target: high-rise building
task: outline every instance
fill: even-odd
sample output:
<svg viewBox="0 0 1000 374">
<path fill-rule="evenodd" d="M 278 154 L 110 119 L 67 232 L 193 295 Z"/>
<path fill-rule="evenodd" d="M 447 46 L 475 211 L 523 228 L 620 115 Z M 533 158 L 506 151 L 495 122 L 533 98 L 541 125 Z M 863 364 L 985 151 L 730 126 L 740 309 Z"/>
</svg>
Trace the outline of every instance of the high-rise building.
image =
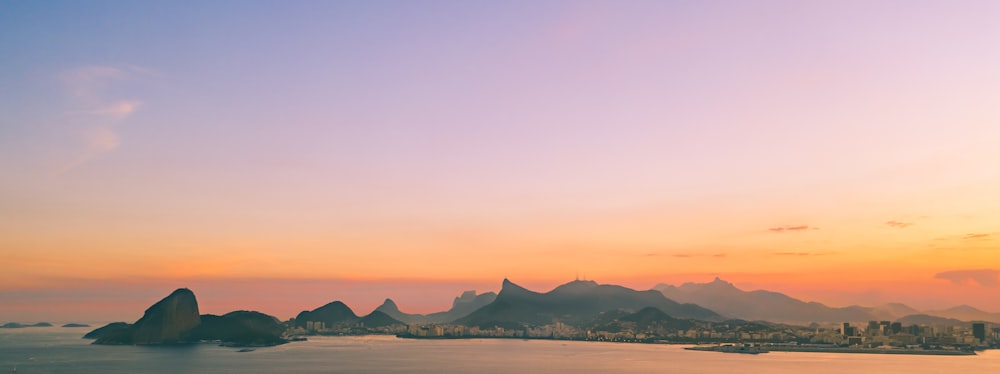
<svg viewBox="0 0 1000 374">
<path fill-rule="evenodd" d="M 892 334 L 899 334 L 902 330 L 902 326 L 900 322 L 892 322 L 890 326 L 890 330 Z"/>
<path fill-rule="evenodd" d="M 865 333 L 870 336 L 873 335 L 877 335 L 879 331 L 879 322 L 877 321 L 869 321 Z"/>
<path fill-rule="evenodd" d="M 985 324 L 983 323 L 974 323 L 972 324 L 973 336 L 981 342 L 986 340 L 985 339 L 986 335 L 985 334 Z"/>
<path fill-rule="evenodd" d="M 891 335 L 890 326 L 891 325 L 890 321 L 880 321 L 879 324 L 879 331 L 880 335 Z"/>
</svg>

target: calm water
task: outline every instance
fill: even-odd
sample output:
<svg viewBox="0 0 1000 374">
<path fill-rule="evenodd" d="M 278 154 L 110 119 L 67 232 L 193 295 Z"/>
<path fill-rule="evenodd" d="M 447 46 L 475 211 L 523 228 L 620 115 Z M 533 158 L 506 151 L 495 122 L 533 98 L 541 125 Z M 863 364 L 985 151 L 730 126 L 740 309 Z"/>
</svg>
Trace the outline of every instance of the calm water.
<svg viewBox="0 0 1000 374">
<path fill-rule="evenodd" d="M 477 373 L 731 373 L 735 371 L 778 373 L 840 374 L 847 370 L 880 373 L 952 373 L 957 372 L 1000 373 L 1000 351 L 988 351 L 977 356 L 948 357 L 940 356 L 864 355 L 774 352 L 758 356 L 686 351 L 677 346 L 581 342 L 502 340 L 411 340 L 388 337 L 315 337 L 307 341 L 242 353 L 233 348 L 220 347 L 208 344 L 185 347 L 96 346 L 79 337 L 90 329 L 46 328 L 0 329 L 0 373 L 6 373 L 16 366 L 18 373 L 169 373 L 192 372 L 231 373 Z"/>
</svg>

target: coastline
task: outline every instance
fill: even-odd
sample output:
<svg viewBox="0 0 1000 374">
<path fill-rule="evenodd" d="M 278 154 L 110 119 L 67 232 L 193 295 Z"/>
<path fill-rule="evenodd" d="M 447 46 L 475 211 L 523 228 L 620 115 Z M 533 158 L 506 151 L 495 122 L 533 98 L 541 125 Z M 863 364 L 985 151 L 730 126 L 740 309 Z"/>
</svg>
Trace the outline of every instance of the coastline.
<svg viewBox="0 0 1000 374">
<path fill-rule="evenodd" d="M 759 348 L 759 352 L 753 352 L 754 354 L 758 353 L 777 352 L 801 352 L 824 353 L 867 354 L 917 355 L 952 356 L 976 356 L 975 351 L 924 349 L 888 348 L 833 347 L 803 346 L 778 345 L 764 345 Z M 687 347 L 683 348 L 687 350 L 727 353 L 749 353 L 747 352 L 736 352 L 731 349 L 732 346 L 722 346 L 718 345 L 706 346 L 701 346 Z"/>
<path fill-rule="evenodd" d="M 932 349 L 882 348 L 838 347 L 834 347 L 779 345 L 772 345 L 757 343 L 760 351 L 752 352 L 736 352 L 724 348 L 733 346 L 719 345 L 697 345 L 697 343 L 660 340 L 650 341 L 620 341 L 566 338 L 515 337 L 497 336 L 418 336 L 398 333 L 395 337 L 403 339 L 448 340 L 471 339 L 503 339 L 526 340 L 545 340 L 618 343 L 631 344 L 693 345 L 683 349 L 687 350 L 726 353 L 750 353 L 754 354 L 772 352 L 801 352 L 824 353 L 863 354 L 918 355 L 945 356 L 973 356 L 977 355 L 975 351 Z"/>
</svg>

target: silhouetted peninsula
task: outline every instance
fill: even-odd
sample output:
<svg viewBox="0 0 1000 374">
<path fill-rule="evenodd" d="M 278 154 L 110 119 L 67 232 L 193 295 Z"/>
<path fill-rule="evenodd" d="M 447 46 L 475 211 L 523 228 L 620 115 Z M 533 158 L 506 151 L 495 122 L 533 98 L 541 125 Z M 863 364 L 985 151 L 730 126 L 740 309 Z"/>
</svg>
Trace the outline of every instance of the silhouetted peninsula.
<svg viewBox="0 0 1000 374">
<path fill-rule="evenodd" d="M 110 324 L 90 332 L 83 337 L 97 339 L 93 344 L 126 345 L 152 345 L 196 343 L 203 341 L 216 341 L 228 346 L 264 346 L 281 344 L 287 342 L 282 336 L 283 328 L 281 324 L 276 318 L 262 313 L 250 311 L 239 311 L 228 313 L 222 316 L 199 314 L 197 301 L 193 292 L 183 288 L 175 291 L 146 310 L 142 318 L 130 325 L 120 322 Z"/>
<path fill-rule="evenodd" d="M 123 322 L 113 322 L 98 328 L 89 332 L 82 337 L 88 339 L 99 339 L 107 335 L 114 334 L 121 330 L 128 328 L 130 324 Z"/>
</svg>

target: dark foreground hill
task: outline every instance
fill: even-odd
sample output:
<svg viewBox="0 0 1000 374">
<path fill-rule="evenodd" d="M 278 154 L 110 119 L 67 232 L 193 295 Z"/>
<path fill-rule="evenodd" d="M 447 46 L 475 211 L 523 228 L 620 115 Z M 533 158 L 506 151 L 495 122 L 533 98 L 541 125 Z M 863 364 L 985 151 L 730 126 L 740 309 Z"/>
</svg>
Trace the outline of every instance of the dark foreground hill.
<svg viewBox="0 0 1000 374">
<path fill-rule="evenodd" d="M 218 341 L 226 345 L 237 346 L 264 346 L 280 344 L 287 342 L 282 337 L 283 326 L 276 318 L 262 313 L 250 311 L 236 311 L 221 316 L 211 315 L 200 315 L 196 298 L 193 292 L 187 289 L 178 289 L 146 310 L 142 318 L 132 324 L 118 322 L 107 325 L 90 332 L 83 337 L 96 339 L 94 344 L 120 345 L 161 345 L 194 343 L 204 341 Z"/>
</svg>

